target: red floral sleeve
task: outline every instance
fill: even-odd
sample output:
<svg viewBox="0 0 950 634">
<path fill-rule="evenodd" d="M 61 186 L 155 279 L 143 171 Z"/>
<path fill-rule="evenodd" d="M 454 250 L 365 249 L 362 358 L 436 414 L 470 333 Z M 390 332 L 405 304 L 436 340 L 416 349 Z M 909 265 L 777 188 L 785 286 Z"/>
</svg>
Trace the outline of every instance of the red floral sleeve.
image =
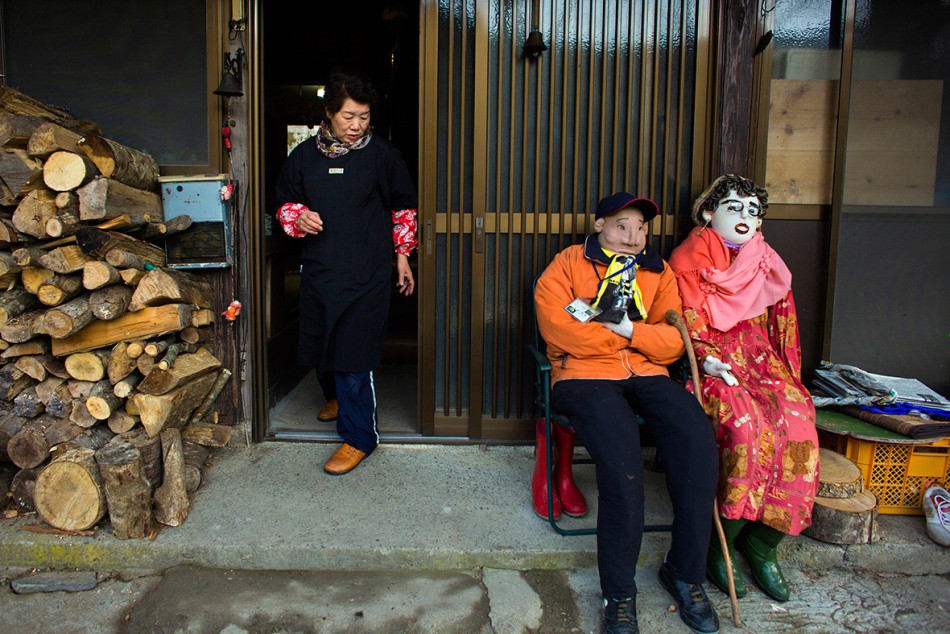
<svg viewBox="0 0 950 634">
<path fill-rule="evenodd" d="M 297 229 L 297 221 L 302 212 L 309 209 L 305 205 L 297 203 L 286 203 L 280 207 L 277 213 L 277 217 L 285 233 L 290 237 L 299 238 L 305 237 L 305 234 Z"/>
<path fill-rule="evenodd" d="M 417 213 L 416 209 L 392 210 L 393 234 L 394 251 L 408 256 L 418 243 L 417 236 Z"/>
</svg>

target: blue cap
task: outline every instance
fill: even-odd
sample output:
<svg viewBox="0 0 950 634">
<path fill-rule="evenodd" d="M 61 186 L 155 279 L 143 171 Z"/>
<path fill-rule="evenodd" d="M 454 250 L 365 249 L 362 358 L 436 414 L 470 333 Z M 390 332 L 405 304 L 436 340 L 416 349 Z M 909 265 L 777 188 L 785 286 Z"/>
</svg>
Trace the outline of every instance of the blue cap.
<svg viewBox="0 0 950 634">
<path fill-rule="evenodd" d="M 641 211 L 644 217 L 644 222 L 648 222 L 658 215 L 659 211 L 657 204 L 653 201 L 647 198 L 638 198 L 626 192 L 619 192 L 600 199 L 595 214 L 595 220 L 605 217 L 627 207 L 633 207 Z"/>
</svg>

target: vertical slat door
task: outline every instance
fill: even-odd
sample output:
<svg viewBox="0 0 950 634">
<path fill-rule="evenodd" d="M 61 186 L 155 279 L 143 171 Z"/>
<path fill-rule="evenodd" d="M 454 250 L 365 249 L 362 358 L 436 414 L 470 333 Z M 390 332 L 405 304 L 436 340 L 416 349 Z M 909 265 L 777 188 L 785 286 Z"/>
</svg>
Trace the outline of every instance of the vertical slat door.
<svg viewBox="0 0 950 634">
<path fill-rule="evenodd" d="M 435 0 L 423 3 L 420 48 L 422 82 L 420 187 L 423 203 L 421 358 L 423 433 L 438 436 L 454 436 L 488 441 L 526 438 L 533 415 L 533 372 L 525 351 L 534 329 L 532 283 L 558 250 L 582 240 L 592 225 L 592 212 L 600 197 L 621 190 L 656 199 L 664 213 L 652 225 L 654 245 L 666 252 L 679 234 L 689 228 L 681 221 L 689 202 L 698 28 L 696 3 L 662 1 L 631 3 L 624 0 L 484 0 Z M 535 22 L 548 49 L 532 60 L 522 49 Z"/>
</svg>

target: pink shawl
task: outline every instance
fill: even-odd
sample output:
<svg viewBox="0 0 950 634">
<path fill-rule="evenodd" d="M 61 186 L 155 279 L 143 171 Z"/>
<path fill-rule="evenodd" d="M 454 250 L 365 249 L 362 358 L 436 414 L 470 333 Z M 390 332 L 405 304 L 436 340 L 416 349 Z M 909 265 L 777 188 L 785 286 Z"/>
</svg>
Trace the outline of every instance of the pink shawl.
<svg viewBox="0 0 950 634">
<path fill-rule="evenodd" d="M 757 232 L 739 251 L 734 261 L 730 262 L 730 251 L 718 233 L 708 228 L 702 230 L 697 227 L 671 255 L 669 263 L 676 275 L 684 306 L 701 309 L 706 313 L 710 325 L 721 331 L 728 331 L 740 321 L 760 315 L 786 295 L 791 287 L 791 273 L 781 258 L 765 241 L 761 233 Z"/>
</svg>

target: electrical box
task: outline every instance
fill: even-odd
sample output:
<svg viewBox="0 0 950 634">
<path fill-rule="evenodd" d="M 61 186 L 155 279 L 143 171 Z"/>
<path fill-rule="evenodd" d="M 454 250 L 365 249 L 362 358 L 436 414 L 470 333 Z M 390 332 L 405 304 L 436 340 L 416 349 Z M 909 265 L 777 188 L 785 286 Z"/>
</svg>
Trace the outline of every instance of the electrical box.
<svg viewBox="0 0 950 634">
<path fill-rule="evenodd" d="M 167 267 L 180 269 L 213 268 L 225 268 L 231 266 L 233 259 L 231 216 L 231 201 L 222 199 L 222 190 L 227 187 L 229 180 L 226 174 L 217 175 L 169 176 L 159 178 L 165 221 L 184 215 L 191 216 L 193 223 L 187 230 L 168 237 L 165 241 Z"/>
</svg>

